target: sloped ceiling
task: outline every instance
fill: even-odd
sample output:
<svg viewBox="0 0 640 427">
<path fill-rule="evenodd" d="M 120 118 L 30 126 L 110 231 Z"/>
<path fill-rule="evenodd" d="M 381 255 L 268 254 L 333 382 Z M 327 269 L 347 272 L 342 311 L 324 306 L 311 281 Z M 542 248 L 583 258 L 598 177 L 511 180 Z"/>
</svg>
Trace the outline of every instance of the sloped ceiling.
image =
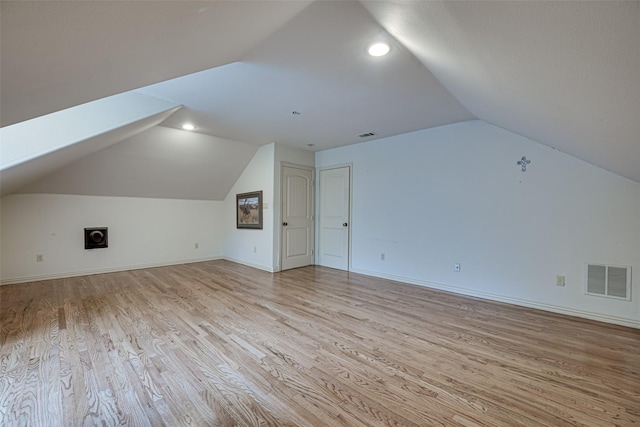
<svg viewBox="0 0 640 427">
<path fill-rule="evenodd" d="M 66 2 L 1 1 L 1 118 L 3 126 L 109 95 L 135 89 L 182 104 L 184 108 L 165 121 L 164 126 L 177 127 L 186 119 L 194 121 L 200 133 L 256 145 L 274 142 L 315 150 L 358 142 L 357 133 L 374 132 L 380 137 L 475 118 L 481 119 L 640 182 L 640 2 L 480 2 L 392 1 L 288 2 L 284 1 Z M 377 38 L 385 38 L 392 44 L 392 53 L 383 59 L 365 56 L 366 44 Z M 148 164 L 150 181 L 168 165 L 165 160 Z M 57 184 L 82 169 L 74 165 L 56 175 Z M 113 146 L 114 155 L 104 154 L 103 161 L 119 158 L 115 170 L 128 163 Z M 155 145 L 134 140 L 136 146 L 150 151 L 143 156 L 152 160 Z M 138 196 L 163 193 L 142 187 Z M 176 197 L 182 188 L 176 189 L 162 197 Z M 192 198 L 218 197 L 203 193 Z M 84 191 L 100 193 L 98 186 Z M 96 152 L 90 162 L 102 157 Z"/>
<path fill-rule="evenodd" d="M 169 79 L 239 60 L 308 5 L 310 1 L 116 1 L 4 1 L 0 2 L 1 106 L 0 115 L 2 127 L 76 105 Z"/>
<path fill-rule="evenodd" d="M 341 1 L 333 2 L 320 1 L 312 4 L 238 62 L 143 88 L 139 92 L 183 104 L 185 108 L 166 121 L 165 125 L 179 128 L 186 120 L 196 123 L 199 132 L 260 144 L 275 142 L 305 149 L 312 143 L 316 151 L 364 141 L 358 135 L 372 131 L 377 138 L 399 134 L 474 118 L 411 53 L 389 35 L 358 2 Z M 387 57 L 375 58 L 368 55 L 366 48 L 375 39 L 387 39 L 393 48 Z"/>
<path fill-rule="evenodd" d="M 21 189 L 21 193 L 57 193 L 105 196 L 125 196 L 201 200 L 223 200 L 257 150 L 258 146 L 160 126 L 156 126 L 119 143 L 92 154 Z"/>
<path fill-rule="evenodd" d="M 80 142 L 64 147 L 15 166 L 0 171 L 0 194 L 4 196 L 18 191 L 23 192 L 25 187 L 40 179 L 48 182 L 52 174 L 72 168 L 77 164 L 84 162 L 84 158 L 102 150 L 154 126 L 158 125 L 172 110 L 151 116 L 98 135 L 87 138 Z M 71 188 L 59 186 L 52 191 L 43 190 L 38 192 L 45 192 L 68 194 L 94 194 L 91 187 L 85 187 L 85 193 L 73 193 Z M 110 170 L 113 178 L 119 177 L 119 170 L 112 168 L 120 165 L 106 165 Z M 84 183 L 89 182 L 86 177 L 76 176 L 77 183 Z M 95 176 L 91 172 L 88 176 Z"/>
<path fill-rule="evenodd" d="M 408 48 L 471 113 L 483 120 L 532 139 L 634 180 L 640 182 L 640 2 L 572 1 L 436 2 L 364 1 L 364 5 L 386 29 Z"/>
<path fill-rule="evenodd" d="M 73 163 L 83 158 L 159 124 L 182 106 L 178 104 L 132 92 L 128 92 L 94 101 L 5 127 L 0 128 L 0 197 L 9 194 L 50 173 Z"/>
</svg>

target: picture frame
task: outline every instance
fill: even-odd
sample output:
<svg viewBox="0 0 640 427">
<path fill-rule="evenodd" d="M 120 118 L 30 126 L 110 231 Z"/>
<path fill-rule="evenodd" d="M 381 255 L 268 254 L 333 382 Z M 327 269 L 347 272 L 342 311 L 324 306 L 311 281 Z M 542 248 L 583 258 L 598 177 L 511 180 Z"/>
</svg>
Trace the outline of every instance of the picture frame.
<svg viewBox="0 0 640 427">
<path fill-rule="evenodd" d="M 237 229 L 263 229 L 263 191 L 253 191 L 255 192 L 241 193 L 236 195 L 236 223 Z"/>
</svg>

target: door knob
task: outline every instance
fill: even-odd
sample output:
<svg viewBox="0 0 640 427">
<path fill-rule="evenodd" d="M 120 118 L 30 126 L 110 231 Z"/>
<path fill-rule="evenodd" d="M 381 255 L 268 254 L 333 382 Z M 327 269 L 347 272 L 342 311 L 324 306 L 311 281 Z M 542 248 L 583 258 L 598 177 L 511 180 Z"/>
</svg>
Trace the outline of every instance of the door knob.
<svg viewBox="0 0 640 427">
<path fill-rule="evenodd" d="M 289 224 L 287 222 L 283 222 L 283 226 L 287 226 Z"/>
<path fill-rule="evenodd" d="M 343 224 L 344 227 L 348 226 L 348 223 L 346 222 L 344 223 Z"/>
</svg>

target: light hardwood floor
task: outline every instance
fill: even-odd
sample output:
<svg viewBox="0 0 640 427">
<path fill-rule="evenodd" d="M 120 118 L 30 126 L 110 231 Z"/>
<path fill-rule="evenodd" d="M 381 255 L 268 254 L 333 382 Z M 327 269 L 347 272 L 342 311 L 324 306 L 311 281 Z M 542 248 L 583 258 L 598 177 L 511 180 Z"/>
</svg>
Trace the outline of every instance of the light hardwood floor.
<svg viewBox="0 0 640 427">
<path fill-rule="evenodd" d="M 640 331 L 426 289 L 320 267 L 310 267 L 272 274 L 224 261 L 202 263 L 90 276 L 0 287 L 0 426 L 35 426 L 118 425 L 145 426 L 243 426 L 266 425 L 289 426 L 604 426 L 640 424 Z"/>
</svg>

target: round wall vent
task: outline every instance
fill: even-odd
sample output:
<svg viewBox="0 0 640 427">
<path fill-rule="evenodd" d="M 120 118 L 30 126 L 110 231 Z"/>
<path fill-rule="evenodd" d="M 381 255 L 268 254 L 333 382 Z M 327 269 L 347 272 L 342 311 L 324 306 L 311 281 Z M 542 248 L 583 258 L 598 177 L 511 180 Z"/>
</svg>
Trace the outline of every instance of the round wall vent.
<svg viewBox="0 0 640 427">
<path fill-rule="evenodd" d="M 85 245 L 85 249 L 108 248 L 108 227 L 93 227 L 84 229 Z"/>
</svg>

